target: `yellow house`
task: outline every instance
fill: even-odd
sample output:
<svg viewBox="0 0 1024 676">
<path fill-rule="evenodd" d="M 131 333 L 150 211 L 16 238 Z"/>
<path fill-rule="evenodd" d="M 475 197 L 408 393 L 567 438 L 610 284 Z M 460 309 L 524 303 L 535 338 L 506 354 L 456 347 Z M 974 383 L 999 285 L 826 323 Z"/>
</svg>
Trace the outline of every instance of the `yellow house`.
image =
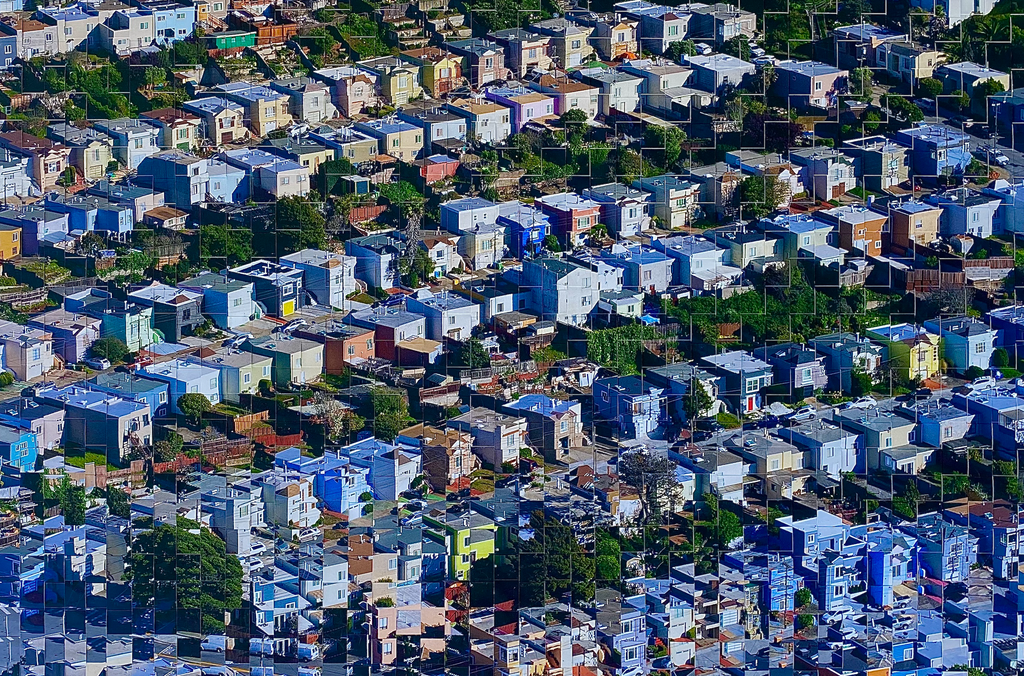
<svg viewBox="0 0 1024 676">
<path fill-rule="evenodd" d="M 471 568 L 476 561 L 491 557 L 495 551 L 495 541 L 497 526 L 493 520 L 474 512 L 457 515 L 438 510 L 434 510 L 423 517 L 424 525 L 431 529 L 427 532 L 447 546 L 450 576 L 454 579 L 463 580 L 468 579 Z"/>
<path fill-rule="evenodd" d="M 410 63 L 420 67 L 420 78 L 422 86 L 431 96 L 438 97 L 443 96 L 462 84 L 464 80 L 462 76 L 462 58 L 436 47 L 425 47 L 425 48 L 406 51 L 401 53 L 401 58 Z"/>
<path fill-rule="evenodd" d="M 368 71 L 376 75 L 378 88 L 380 93 L 388 104 L 396 107 L 407 104 L 411 100 L 417 98 L 423 94 L 420 85 L 420 66 L 406 62 L 394 56 L 387 56 L 359 62 L 358 64 L 363 70 Z"/>
<path fill-rule="evenodd" d="M 265 136 L 271 132 L 289 126 L 293 120 L 290 111 L 290 100 L 287 95 L 273 90 L 268 87 L 244 82 L 236 82 L 222 85 L 216 88 L 225 98 L 241 105 L 246 109 L 251 131 L 258 136 Z"/>
<path fill-rule="evenodd" d="M 940 351 L 940 338 L 921 327 L 911 324 L 904 323 L 893 325 L 883 325 L 867 329 L 868 337 L 883 342 L 887 347 L 887 359 L 892 369 L 902 376 L 912 379 L 917 378 L 923 380 L 938 374 L 941 370 Z"/>
<path fill-rule="evenodd" d="M 0 260 L 7 261 L 21 256 L 21 227 L 4 224 L 0 224 Z"/>
<path fill-rule="evenodd" d="M 417 159 L 423 150 L 423 129 L 407 122 L 394 117 L 355 123 L 354 128 L 378 139 L 380 152 L 406 162 Z"/>
</svg>

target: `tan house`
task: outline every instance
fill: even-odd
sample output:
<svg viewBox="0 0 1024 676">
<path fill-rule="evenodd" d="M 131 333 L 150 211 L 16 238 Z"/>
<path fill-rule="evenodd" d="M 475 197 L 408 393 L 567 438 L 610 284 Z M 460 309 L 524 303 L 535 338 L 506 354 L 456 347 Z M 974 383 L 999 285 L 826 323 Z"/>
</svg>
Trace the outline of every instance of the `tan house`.
<svg viewBox="0 0 1024 676">
<path fill-rule="evenodd" d="M 544 74 L 529 83 L 530 88 L 545 94 L 552 95 L 556 100 L 555 114 L 560 116 L 570 110 L 579 109 L 587 113 L 588 119 L 594 120 L 600 111 L 600 88 L 593 85 L 571 79 L 563 72 L 556 71 L 552 74 Z"/>
<path fill-rule="evenodd" d="M 945 55 L 940 51 L 922 46 L 911 42 L 886 42 L 879 47 L 879 55 L 884 58 L 884 67 L 890 75 L 914 86 L 923 78 L 933 77 L 934 71 L 945 59 Z"/>
<path fill-rule="evenodd" d="M 69 164 L 72 150 L 67 146 L 34 136 L 22 131 L 12 131 L 0 134 L 0 146 L 18 154 L 29 157 L 31 177 L 36 188 L 43 192 L 53 189 L 56 185 L 57 181 Z"/>
<path fill-rule="evenodd" d="M 401 58 L 410 63 L 420 68 L 420 82 L 423 88 L 433 97 L 441 97 L 462 84 L 465 80 L 462 73 L 462 57 L 455 55 L 436 47 L 425 47 L 425 48 L 406 51 L 401 53 Z"/>
<path fill-rule="evenodd" d="M 384 118 L 386 119 L 371 120 L 355 123 L 354 128 L 378 140 L 380 153 L 392 156 L 402 161 L 410 161 L 418 158 L 423 150 L 423 129 L 397 118 Z"/>
<path fill-rule="evenodd" d="M 921 245 L 927 245 L 939 239 L 940 218 L 942 213 L 941 207 L 916 200 L 907 200 L 900 203 L 889 203 L 889 213 L 892 244 L 900 247 L 909 248 L 912 242 Z"/>
<path fill-rule="evenodd" d="M 288 96 L 263 85 L 255 85 L 245 82 L 234 82 L 218 86 L 216 90 L 226 98 L 243 106 L 246 112 L 245 117 L 252 132 L 259 136 L 265 136 L 275 130 L 285 128 L 294 121 L 290 112 L 290 100 Z"/>
<path fill-rule="evenodd" d="M 220 97 L 209 97 L 184 103 L 184 109 L 201 117 L 205 124 L 205 133 L 207 138 L 215 144 L 235 143 L 247 139 L 249 132 L 245 125 L 245 111 L 241 105 Z"/>
<path fill-rule="evenodd" d="M 162 130 L 159 146 L 163 149 L 178 149 L 186 151 L 192 150 L 199 143 L 199 130 L 202 120 L 196 115 L 181 109 L 171 108 L 163 108 L 142 113 L 142 117 L 148 119 Z"/>
<path fill-rule="evenodd" d="M 450 486 L 456 486 L 462 479 L 467 481 L 473 471 L 478 468 L 478 461 L 472 452 L 473 438 L 469 432 L 452 429 L 444 430 L 426 424 L 420 424 L 402 430 L 399 435 L 403 440 L 420 446 L 423 458 L 423 471 L 431 487 L 436 491 L 443 491 Z"/>
<path fill-rule="evenodd" d="M 580 66 L 595 56 L 595 50 L 588 41 L 594 29 L 587 26 L 577 24 L 564 18 L 555 18 L 531 24 L 531 30 L 551 38 L 551 55 L 559 66 L 566 69 Z"/>
<path fill-rule="evenodd" d="M 50 140 L 71 148 L 70 164 L 78 169 L 85 180 L 96 181 L 102 179 L 105 175 L 109 164 L 113 158 L 112 151 L 113 140 L 106 134 L 94 128 L 82 128 L 62 122 L 54 122 L 47 127 L 47 135 Z"/>
<path fill-rule="evenodd" d="M 407 62 L 393 56 L 388 56 L 359 62 L 357 65 L 362 69 L 376 75 L 378 92 L 389 105 L 396 106 L 401 106 L 422 95 L 422 89 L 420 85 L 420 66 L 416 64 Z"/>
</svg>

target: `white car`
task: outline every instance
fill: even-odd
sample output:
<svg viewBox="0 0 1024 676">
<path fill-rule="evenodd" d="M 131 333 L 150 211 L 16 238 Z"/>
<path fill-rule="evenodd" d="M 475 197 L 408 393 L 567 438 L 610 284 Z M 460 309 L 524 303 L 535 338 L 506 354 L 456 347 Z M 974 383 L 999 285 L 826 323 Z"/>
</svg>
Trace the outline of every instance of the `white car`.
<svg viewBox="0 0 1024 676">
<path fill-rule="evenodd" d="M 815 416 L 815 409 L 810 406 L 803 406 L 791 413 L 788 417 L 795 420 L 804 420 L 809 419 Z"/>
<path fill-rule="evenodd" d="M 971 389 L 983 389 L 995 387 L 997 383 L 996 379 L 990 376 L 985 376 L 974 379 L 970 384 Z"/>
<path fill-rule="evenodd" d="M 837 621 L 841 621 L 852 614 L 851 610 L 847 608 L 843 608 L 838 610 L 826 613 L 822 616 L 822 620 L 826 623 L 831 624 Z"/>
<path fill-rule="evenodd" d="M 873 408 L 877 406 L 877 402 L 874 398 L 867 396 L 863 396 L 850 403 L 850 407 L 853 408 L 862 409 Z"/>
<path fill-rule="evenodd" d="M 91 357 L 84 360 L 84 363 L 91 368 L 97 370 L 105 370 L 111 368 L 111 363 L 108 359 L 99 357 Z"/>
<path fill-rule="evenodd" d="M 298 537 L 299 537 L 300 542 L 316 539 L 322 535 L 322 531 L 317 527 L 312 527 L 305 529 L 301 530 Z"/>
<path fill-rule="evenodd" d="M 251 555 L 254 555 L 266 553 L 267 549 L 266 545 L 261 542 L 256 542 L 251 545 L 250 550 Z"/>
<path fill-rule="evenodd" d="M 256 572 L 260 571 L 264 569 L 266 565 L 262 559 L 258 558 L 254 558 L 249 561 L 249 572 Z"/>
</svg>

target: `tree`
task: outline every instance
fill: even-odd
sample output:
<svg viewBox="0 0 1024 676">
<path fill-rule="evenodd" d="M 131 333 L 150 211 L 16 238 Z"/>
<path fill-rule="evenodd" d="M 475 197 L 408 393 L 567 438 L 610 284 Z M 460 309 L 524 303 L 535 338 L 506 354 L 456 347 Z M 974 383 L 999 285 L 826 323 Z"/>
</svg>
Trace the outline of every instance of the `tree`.
<svg viewBox="0 0 1024 676">
<path fill-rule="evenodd" d="M 355 174 L 356 170 L 348 159 L 344 158 L 337 159 L 321 163 L 316 172 L 317 189 L 320 194 L 326 197 L 332 194 L 339 194 L 343 184 L 340 179 L 345 176 L 349 176 Z"/>
<path fill-rule="evenodd" d="M 788 195 L 788 188 L 780 181 L 776 175 L 766 174 L 761 176 L 750 175 L 743 179 L 740 184 L 740 205 L 744 218 L 761 219 L 776 211 L 784 202 Z"/>
<path fill-rule="evenodd" d="M 937 96 L 941 95 L 944 89 L 943 82 L 935 78 L 927 77 L 919 80 L 917 84 L 917 92 L 919 97 L 934 101 Z"/>
<path fill-rule="evenodd" d="M 581 149 L 586 136 L 588 128 L 586 124 L 588 120 L 588 115 L 581 109 L 575 108 L 563 113 L 560 117 L 560 121 L 565 131 L 566 141 L 570 148 Z"/>
<path fill-rule="evenodd" d="M 619 540 L 609 531 L 605 529 L 598 529 L 595 538 L 595 574 L 597 580 L 608 581 L 604 584 L 617 584 L 621 579 L 621 546 Z"/>
<path fill-rule="evenodd" d="M 994 349 L 991 360 L 992 366 L 996 368 L 1005 368 L 1010 365 L 1009 352 L 1004 348 L 1000 347 Z"/>
<path fill-rule="evenodd" d="M 952 92 L 947 99 L 947 105 L 957 111 L 963 112 L 969 109 L 971 104 L 970 96 L 963 91 L 958 89 Z"/>
<path fill-rule="evenodd" d="M 682 401 L 683 408 L 687 418 L 690 421 L 702 416 L 711 408 L 714 402 L 707 390 L 696 378 L 692 378 L 690 386 Z"/>
<path fill-rule="evenodd" d="M 96 340 L 91 347 L 91 354 L 94 356 L 107 359 L 112 364 L 117 364 L 122 363 L 129 354 L 129 350 L 126 344 L 118 338 L 110 337 Z"/>
<path fill-rule="evenodd" d="M 130 502 L 127 493 L 119 487 L 113 486 L 108 486 L 107 493 L 107 505 L 108 511 L 111 515 L 126 519 L 130 518 Z"/>
<path fill-rule="evenodd" d="M 374 434 L 378 439 L 389 442 L 393 441 L 401 430 L 405 428 L 412 420 L 408 412 L 408 406 L 404 397 L 400 392 L 384 387 L 378 387 L 371 390 L 370 401 L 373 418 L 373 428 Z"/>
<path fill-rule="evenodd" d="M 677 63 L 681 62 L 683 56 L 695 56 L 697 52 L 694 41 L 687 39 L 674 42 L 670 45 L 663 55 L 667 58 Z"/>
<path fill-rule="evenodd" d="M 645 524 L 660 513 L 662 499 L 666 497 L 669 488 L 676 484 L 675 464 L 665 456 L 657 455 L 645 449 L 641 449 L 620 455 L 618 471 L 620 479 L 637 490 L 640 502 L 640 521 Z"/>
<path fill-rule="evenodd" d="M 788 118 L 771 113 L 750 112 L 749 109 L 743 121 L 743 146 L 765 149 L 772 152 L 783 152 L 796 145 L 796 141 L 803 131 L 802 127 Z"/>
<path fill-rule="evenodd" d="M 154 457 L 157 462 L 169 462 L 174 460 L 180 453 L 184 444 L 183 438 L 176 432 L 172 431 L 168 432 L 166 439 L 159 441 L 154 444 Z"/>
<path fill-rule="evenodd" d="M 235 611 L 242 606 L 242 568 L 237 556 L 227 553 L 225 542 L 198 522 L 179 517 L 174 525 L 162 524 L 153 529 L 138 532 L 132 543 L 126 577 L 131 580 L 133 599 L 143 606 L 149 606 L 171 584 L 176 593 L 172 595 L 178 625 L 172 630 L 208 633 L 224 633 L 223 613 Z"/>
<path fill-rule="evenodd" d="M 596 587 L 595 582 L 596 572 L 594 558 L 580 546 L 572 529 L 553 518 L 546 518 L 539 510 L 531 515 L 530 525 L 535 537 L 520 543 L 518 555 L 511 558 L 517 569 L 515 578 L 522 581 L 518 586 L 520 606 L 541 606 L 551 597 L 557 598 L 569 591 L 574 602 L 585 603 L 593 599 Z"/>
<path fill-rule="evenodd" d="M 815 623 L 815 619 L 813 615 L 809 614 L 801 614 L 796 617 L 796 624 L 799 629 L 804 629 L 813 626 Z"/>
<path fill-rule="evenodd" d="M 476 338 L 471 338 L 461 344 L 459 350 L 459 362 L 470 369 L 484 368 L 490 366 L 490 356 L 484 348 L 480 340 Z"/>
<path fill-rule="evenodd" d="M 861 67 L 851 70 L 848 79 L 849 93 L 861 101 L 870 102 L 873 97 L 872 84 L 873 86 L 873 75 L 870 69 Z"/>
<path fill-rule="evenodd" d="M 85 521 L 85 508 L 86 504 L 85 487 L 74 483 L 65 472 L 56 484 L 52 483 L 48 478 L 43 478 L 42 488 L 44 499 L 49 500 L 56 500 L 58 504 L 66 525 L 72 526 L 83 525 Z"/>
<path fill-rule="evenodd" d="M 422 247 L 417 245 L 413 255 L 413 260 L 409 266 L 408 273 L 411 285 L 415 286 L 421 281 L 428 279 L 433 275 L 435 268 L 435 264 L 429 253 Z M 412 281 L 415 280 L 415 285 Z"/>
<path fill-rule="evenodd" d="M 253 260 L 253 249 L 252 245 L 253 233 L 251 229 L 231 228 L 224 225 L 202 225 L 200 229 L 200 261 L 201 265 L 218 269 L 229 266 L 233 266 Z"/>
<path fill-rule="evenodd" d="M 629 185 L 643 174 L 643 161 L 639 153 L 629 148 L 619 148 L 613 151 L 614 157 L 614 165 L 615 175 L 614 180 Z"/>
<path fill-rule="evenodd" d="M 990 97 L 1005 91 L 1004 85 L 1000 82 L 993 79 L 989 79 L 975 85 L 971 94 L 973 109 L 978 113 L 983 115 L 987 114 Z"/>
<path fill-rule="evenodd" d="M 325 435 L 327 439 L 334 441 L 338 439 L 347 437 L 363 428 L 365 421 L 349 409 L 341 402 L 324 392 L 316 391 L 312 403 L 316 417 L 324 425 Z"/>
<path fill-rule="evenodd" d="M 686 135 L 680 128 L 673 126 L 664 126 L 651 124 L 647 126 L 644 132 L 644 148 L 648 157 L 652 163 L 669 172 L 674 168 L 682 153 L 682 145 L 686 139 Z"/>
<path fill-rule="evenodd" d="M 304 249 L 325 249 L 327 239 L 325 226 L 326 220 L 316 207 L 304 197 L 292 196 L 279 199 L 276 203 L 276 224 L 279 241 L 282 247 L 281 253 L 292 253 Z"/>
<path fill-rule="evenodd" d="M 203 414 L 212 410 L 212 404 L 205 394 L 189 392 L 181 395 L 178 399 L 177 406 L 185 416 L 191 419 L 198 424 L 201 419 Z"/>
<path fill-rule="evenodd" d="M 800 588 L 795 594 L 795 603 L 798 608 L 806 606 L 813 601 L 813 596 L 810 590 L 806 588 Z"/>
<path fill-rule="evenodd" d="M 562 251 L 556 235 L 550 234 L 544 237 L 543 243 L 544 247 L 549 251 L 556 253 Z"/>
</svg>

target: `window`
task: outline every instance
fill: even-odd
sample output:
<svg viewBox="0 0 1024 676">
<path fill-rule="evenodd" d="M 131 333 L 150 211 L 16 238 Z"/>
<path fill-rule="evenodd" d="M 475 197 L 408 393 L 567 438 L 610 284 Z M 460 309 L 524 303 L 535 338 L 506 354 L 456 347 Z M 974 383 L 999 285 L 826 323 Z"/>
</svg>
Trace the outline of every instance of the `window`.
<svg viewBox="0 0 1024 676">
<path fill-rule="evenodd" d="M 290 183 L 290 177 L 286 176 L 282 177 L 282 185 L 289 185 Z"/>
<path fill-rule="evenodd" d="M 986 350 L 986 344 L 984 343 L 980 343 L 976 344 L 975 349 L 976 354 L 981 354 L 985 352 Z"/>
<path fill-rule="evenodd" d="M 778 470 L 780 465 L 780 461 L 777 459 L 773 459 L 771 462 L 771 470 L 774 471 Z"/>
<path fill-rule="evenodd" d="M 383 654 L 391 654 L 393 651 L 393 646 L 392 644 L 388 642 L 383 644 Z"/>
<path fill-rule="evenodd" d="M 70 28 L 65 28 L 64 31 L 65 36 L 70 36 L 73 34 L 73 30 Z"/>
<path fill-rule="evenodd" d="M 567 432 L 568 430 L 568 422 L 563 420 L 560 424 L 560 431 L 563 432 Z"/>
<path fill-rule="evenodd" d="M 31 352 L 31 359 L 34 360 L 39 360 L 41 356 L 41 353 L 39 348 L 34 348 Z"/>
<path fill-rule="evenodd" d="M 143 22 L 139 25 L 142 30 L 146 30 L 150 27 L 149 26 L 148 22 Z"/>
<path fill-rule="evenodd" d="M 166 20 L 166 17 L 162 16 L 158 16 L 157 19 L 158 22 L 162 22 Z"/>
<path fill-rule="evenodd" d="M 159 403 L 166 403 L 167 399 L 167 394 L 164 392 L 160 392 L 158 396 L 158 399 Z"/>
<path fill-rule="evenodd" d="M 216 376 L 215 378 L 210 378 L 210 383 L 209 385 L 211 389 L 218 389 L 218 384 Z"/>
<path fill-rule="evenodd" d="M 668 29 L 668 35 L 671 37 L 678 36 L 679 34 L 679 27 L 677 26 L 669 26 Z"/>
<path fill-rule="evenodd" d="M 388 629 L 388 623 L 389 617 L 382 617 L 378 619 L 378 629 Z"/>
<path fill-rule="evenodd" d="M 262 373 L 264 377 L 268 377 L 270 375 L 271 367 L 269 366 L 264 366 L 263 369 Z"/>
<path fill-rule="evenodd" d="M 579 40 L 573 40 L 571 44 L 571 49 L 576 50 L 580 49 L 581 47 L 581 41 Z"/>
<path fill-rule="evenodd" d="M 493 68 L 493 58 L 486 58 L 485 61 L 485 68 L 489 68 L 487 69 Z"/>
<path fill-rule="evenodd" d="M 137 149 L 141 149 L 144 147 L 143 144 L 143 140 L 141 139 L 135 139 L 134 142 L 134 148 Z"/>
<path fill-rule="evenodd" d="M 449 317 L 449 325 L 455 325 L 456 323 L 456 318 L 454 315 Z"/>
<path fill-rule="evenodd" d="M 823 83 L 820 81 L 815 81 L 815 91 L 821 91 L 823 87 Z"/>
<path fill-rule="evenodd" d="M 389 570 L 393 570 L 397 568 L 397 559 L 395 558 L 391 558 L 393 559 L 389 559 L 388 566 Z"/>
<path fill-rule="evenodd" d="M 244 374 L 243 375 L 243 384 L 247 384 L 251 383 L 251 375 L 250 373 L 246 373 Z"/>
<path fill-rule="evenodd" d="M 189 387 L 189 392 L 192 393 L 198 393 L 198 386 L 194 385 L 193 385 Z"/>
<path fill-rule="evenodd" d="M 12 47 L 9 45 L 5 45 L 5 54 L 11 54 L 12 52 Z"/>
</svg>

